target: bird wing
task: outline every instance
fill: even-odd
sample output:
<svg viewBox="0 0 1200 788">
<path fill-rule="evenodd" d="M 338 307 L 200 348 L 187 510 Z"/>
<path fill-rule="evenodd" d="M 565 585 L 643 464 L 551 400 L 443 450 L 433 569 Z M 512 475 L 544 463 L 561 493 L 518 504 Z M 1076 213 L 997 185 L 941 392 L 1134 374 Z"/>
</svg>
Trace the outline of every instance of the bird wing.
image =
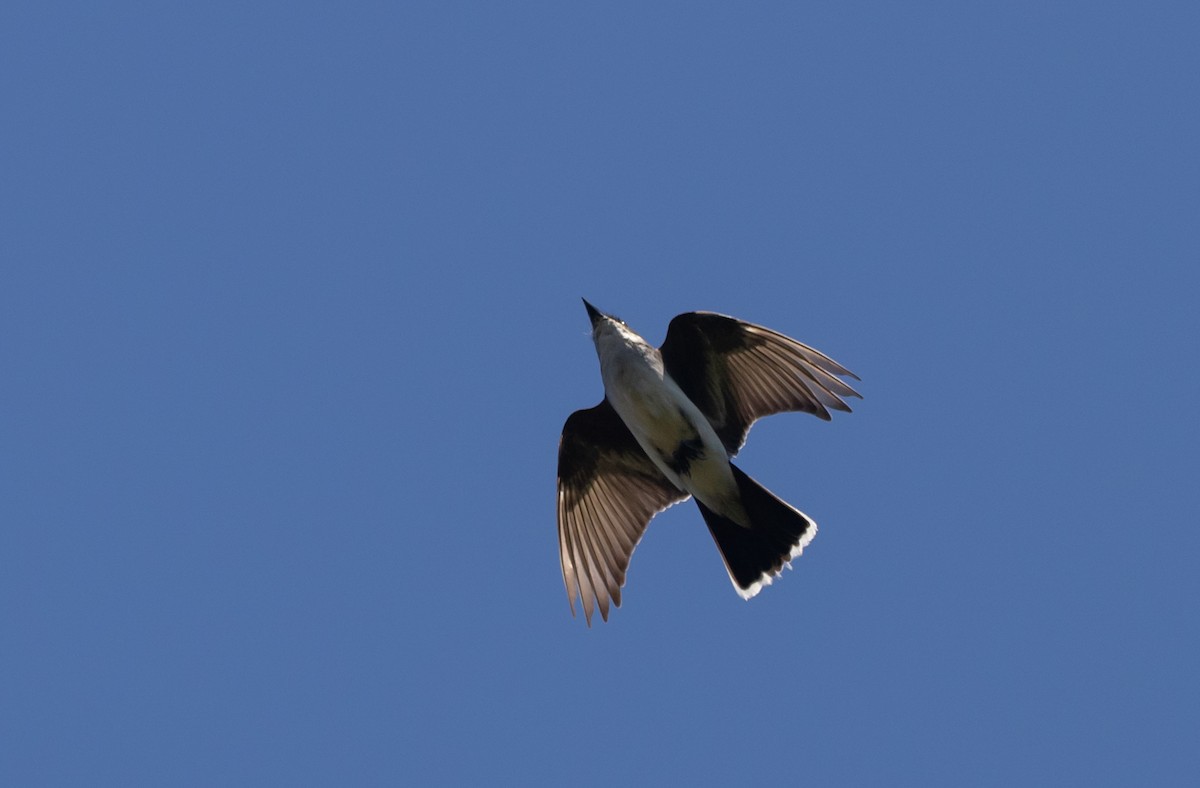
<svg viewBox="0 0 1200 788">
<path fill-rule="evenodd" d="M 685 393 L 708 418 L 731 456 L 741 448 L 752 423 L 760 417 L 784 411 L 802 411 L 830 420 L 829 409 L 851 411 L 843 398 L 861 396 L 838 377 L 859 378 L 823 353 L 772 330 L 715 313 L 691 312 L 678 315 L 671 322 L 661 352 L 665 369 Z"/>
<path fill-rule="evenodd" d="M 603 619 L 607 621 L 610 598 L 617 607 L 631 556 L 654 514 L 689 496 L 666 479 L 651 462 L 606 398 L 598 406 L 573 413 L 565 423 L 559 447 L 557 513 L 561 568 L 572 611 L 578 593 L 589 625 L 594 606 L 598 605 Z"/>
</svg>

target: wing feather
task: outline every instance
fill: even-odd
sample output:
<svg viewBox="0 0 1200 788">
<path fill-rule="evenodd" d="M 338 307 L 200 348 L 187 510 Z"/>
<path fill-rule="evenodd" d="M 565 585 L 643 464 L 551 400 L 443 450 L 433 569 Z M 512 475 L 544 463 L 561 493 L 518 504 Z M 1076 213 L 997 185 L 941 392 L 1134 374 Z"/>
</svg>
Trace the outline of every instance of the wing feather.
<svg viewBox="0 0 1200 788">
<path fill-rule="evenodd" d="M 821 352 L 773 330 L 715 313 L 692 312 L 679 315 L 672 320 L 661 351 L 665 368 L 684 392 L 705 413 L 731 456 L 740 449 L 752 424 L 759 418 L 784 411 L 808 412 L 829 421 L 830 410 L 851 411 L 844 399 L 861 396 L 840 377 L 859 379 L 852 372 Z"/>
<path fill-rule="evenodd" d="M 574 412 L 566 421 L 559 447 L 557 513 L 560 561 L 572 614 L 579 598 L 589 625 L 597 607 L 603 620 L 607 620 L 611 605 L 619 607 L 629 561 L 650 520 L 656 513 L 687 497 L 661 474 L 645 454 L 606 399 L 593 408 Z"/>
</svg>

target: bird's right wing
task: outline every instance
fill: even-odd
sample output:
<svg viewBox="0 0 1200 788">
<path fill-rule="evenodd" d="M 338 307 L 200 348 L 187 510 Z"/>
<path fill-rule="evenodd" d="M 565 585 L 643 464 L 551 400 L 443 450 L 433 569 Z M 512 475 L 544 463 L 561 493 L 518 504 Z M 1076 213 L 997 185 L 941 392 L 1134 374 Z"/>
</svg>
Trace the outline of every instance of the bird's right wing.
<svg viewBox="0 0 1200 788">
<path fill-rule="evenodd" d="M 829 421 L 829 409 L 850 411 L 843 398 L 861 396 L 839 377 L 858 377 L 823 353 L 778 332 L 723 315 L 706 312 L 689 312 L 673 317 L 661 350 L 665 370 L 707 417 L 730 454 L 738 452 L 753 421 L 764 416 L 785 411 L 803 411 Z"/>
<path fill-rule="evenodd" d="M 565 422 L 559 449 L 557 495 L 557 519 L 562 573 L 572 611 L 579 595 L 589 626 L 594 607 L 599 606 L 602 618 L 607 621 L 610 600 L 618 607 L 630 557 L 654 514 L 689 496 L 665 478 L 645 454 L 607 399 L 591 409 L 575 411 Z"/>
</svg>

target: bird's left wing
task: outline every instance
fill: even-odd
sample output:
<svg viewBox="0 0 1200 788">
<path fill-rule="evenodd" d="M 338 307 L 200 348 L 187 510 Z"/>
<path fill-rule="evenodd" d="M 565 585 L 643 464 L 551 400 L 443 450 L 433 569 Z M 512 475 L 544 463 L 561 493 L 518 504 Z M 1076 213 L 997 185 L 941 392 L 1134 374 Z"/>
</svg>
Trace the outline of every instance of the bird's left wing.
<svg viewBox="0 0 1200 788">
<path fill-rule="evenodd" d="M 562 573 L 572 611 L 579 595 L 589 625 L 594 608 L 598 605 L 602 618 L 607 621 L 610 601 L 618 607 L 630 557 L 654 514 L 689 496 L 666 479 L 651 462 L 606 398 L 598 406 L 573 413 L 566 421 L 559 447 L 557 495 L 557 519 Z"/>
<path fill-rule="evenodd" d="M 753 421 L 764 416 L 785 411 L 802 411 L 830 420 L 829 409 L 849 411 L 845 398 L 861 396 L 839 377 L 858 378 L 854 374 L 823 353 L 778 332 L 723 315 L 706 312 L 688 312 L 673 318 L 661 350 L 665 370 L 707 417 L 730 454 L 738 452 Z"/>
</svg>

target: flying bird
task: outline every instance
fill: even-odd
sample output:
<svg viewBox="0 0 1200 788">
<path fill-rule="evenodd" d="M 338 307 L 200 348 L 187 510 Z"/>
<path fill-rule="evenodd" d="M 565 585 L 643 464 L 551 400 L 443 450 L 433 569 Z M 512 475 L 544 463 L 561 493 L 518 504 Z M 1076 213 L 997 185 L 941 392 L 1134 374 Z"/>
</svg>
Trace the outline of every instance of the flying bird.
<svg viewBox="0 0 1200 788">
<path fill-rule="evenodd" d="M 785 411 L 802 411 L 830 420 L 829 409 L 850 412 L 844 398 L 861 396 L 839 377 L 859 378 L 823 353 L 770 329 L 712 312 L 687 312 L 672 318 L 663 346 L 656 349 L 617 318 L 599 311 L 585 300 L 606 395 L 597 406 L 572 413 L 564 425 L 558 456 L 557 519 L 561 568 L 573 616 L 579 598 L 589 627 L 595 607 L 606 622 L 611 605 L 619 606 L 630 558 L 654 514 L 693 496 L 712 535 L 737 593 L 748 600 L 781 573 L 815 536 L 816 522 L 771 493 L 731 463 L 756 418 Z"/>
</svg>

